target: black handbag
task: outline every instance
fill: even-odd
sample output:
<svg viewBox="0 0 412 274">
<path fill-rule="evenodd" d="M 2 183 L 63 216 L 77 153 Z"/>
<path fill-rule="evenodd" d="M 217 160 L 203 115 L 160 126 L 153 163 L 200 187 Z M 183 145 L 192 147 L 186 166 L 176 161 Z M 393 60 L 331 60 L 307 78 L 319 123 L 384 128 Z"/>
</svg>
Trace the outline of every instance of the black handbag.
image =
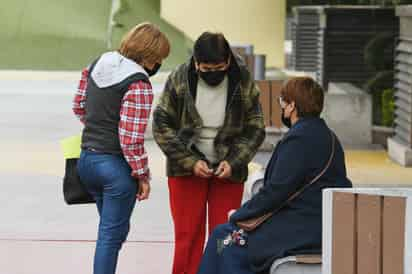
<svg viewBox="0 0 412 274">
<path fill-rule="evenodd" d="M 89 194 L 84 185 L 81 181 L 77 169 L 77 163 L 78 159 L 76 157 L 71 159 L 66 159 L 65 166 L 65 174 L 63 180 L 63 193 L 65 202 L 69 205 L 80 204 L 84 204 L 95 203 L 94 198 Z"/>
</svg>

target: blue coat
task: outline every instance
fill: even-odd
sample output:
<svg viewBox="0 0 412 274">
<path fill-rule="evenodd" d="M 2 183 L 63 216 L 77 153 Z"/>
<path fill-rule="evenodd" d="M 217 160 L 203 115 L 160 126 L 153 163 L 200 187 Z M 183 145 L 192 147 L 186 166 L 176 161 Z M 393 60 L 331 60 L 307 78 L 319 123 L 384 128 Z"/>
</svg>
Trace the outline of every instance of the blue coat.
<svg viewBox="0 0 412 274">
<path fill-rule="evenodd" d="M 252 270 L 257 273 L 267 270 L 276 259 L 291 255 L 304 254 L 321 254 L 322 226 L 322 189 L 332 187 L 351 187 L 353 183 L 347 178 L 344 157 L 344 152 L 338 139 L 336 137 L 335 148 L 335 155 L 329 168 L 323 176 L 313 185 L 292 201 L 254 231 L 250 233 L 248 243 L 248 258 Z M 267 167 L 263 186 L 259 193 L 246 203 L 231 216 L 230 222 L 234 223 L 238 221 L 260 216 L 279 207 L 294 193 L 318 175 L 325 167 L 330 157 L 332 142 L 330 131 L 323 119 L 317 118 L 305 118 L 299 120 L 289 131 L 277 146 Z"/>
</svg>

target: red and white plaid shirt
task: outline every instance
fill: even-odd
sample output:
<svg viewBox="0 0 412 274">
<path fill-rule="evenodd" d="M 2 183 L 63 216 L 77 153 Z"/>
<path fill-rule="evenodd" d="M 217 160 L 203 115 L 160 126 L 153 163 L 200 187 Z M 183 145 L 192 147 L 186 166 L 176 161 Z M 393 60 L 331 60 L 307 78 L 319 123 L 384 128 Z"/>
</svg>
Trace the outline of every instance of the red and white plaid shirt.
<svg viewBox="0 0 412 274">
<path fill-rule="evenodd" d="M 148 157 L 144 147 L 144 135 L 149 118 L 153 99 L 152 86 L 144 81 L 138 81 L 129 85 L 127 93 L 123 97 L 120 113 L 120 120 L 118 128 L 120 144 L 125 158 L 132 169 L 132 176 L 140 180 L 150 180 L 150 171 L 148 165 Z M 83 70 L 81 79 L 73 103 L 73 111 L 83 124 L 86 111 L 85 107 L 87 82 L 89 72 L 87 68 Z"/>
</svg>

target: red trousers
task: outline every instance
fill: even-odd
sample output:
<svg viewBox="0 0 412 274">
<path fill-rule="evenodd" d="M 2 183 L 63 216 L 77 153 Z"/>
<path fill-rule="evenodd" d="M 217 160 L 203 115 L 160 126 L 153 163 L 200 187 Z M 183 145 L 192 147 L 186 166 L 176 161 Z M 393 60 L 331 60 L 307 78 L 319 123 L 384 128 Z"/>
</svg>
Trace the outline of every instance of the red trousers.
<svg viewBox="0 0 412 274">
<path fill-rule="evenodd" d="M 168 181 L 169 189 L 171 211 L 174 223 L 175 237 L 175 248 L 172 274 L 196 274 L 202 257 L 205 240 L 206 228 L 206 218 L 208 222 L 208 229 L 209 235 L 217 225 L 225 223 L 228 221 L 227 213 L 232 209 L 240 208 L 243 191 L 243 183 L 234 183 L 228 180 L 215 178 L 208 179 L 192 176 L 187 177 L 169 177 Z"/>
</svg>

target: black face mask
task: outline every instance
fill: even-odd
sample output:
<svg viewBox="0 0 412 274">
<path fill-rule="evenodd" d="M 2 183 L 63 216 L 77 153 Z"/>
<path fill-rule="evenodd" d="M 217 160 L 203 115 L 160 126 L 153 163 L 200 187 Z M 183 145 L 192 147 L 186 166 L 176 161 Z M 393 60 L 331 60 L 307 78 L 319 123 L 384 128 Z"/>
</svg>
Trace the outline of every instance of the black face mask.
<svg viewBox="0 0 412 274">
<path fill-rule="evenodd" d="M 161 64 L 160 63 L 156 63 L 152 69 L 147 69 L 149 68 L 144 67 L 144 70 L 148 73 L 149 77 L 150 77 L 156 74 L 160 68 L 161 66 Z"/>
<path fill-rule="evenodd" d="M 286 109 L 282 108 L 282 113 L 281 118 L 282 122 L 287 128 L 291 128 L 292 125 L 291 120 L 290 118 L 285 117 L 285 110 Z"/>
<path fill-rule="evenodd" d="M 199 76 L 210 86 L 216 86 L 220 84 L 224 79 L 225 76 L 227 72 L 226 70 L 221 70 L 223 71 L 208 71 L 206 72 L 198 71 Z"/>
</svg>

